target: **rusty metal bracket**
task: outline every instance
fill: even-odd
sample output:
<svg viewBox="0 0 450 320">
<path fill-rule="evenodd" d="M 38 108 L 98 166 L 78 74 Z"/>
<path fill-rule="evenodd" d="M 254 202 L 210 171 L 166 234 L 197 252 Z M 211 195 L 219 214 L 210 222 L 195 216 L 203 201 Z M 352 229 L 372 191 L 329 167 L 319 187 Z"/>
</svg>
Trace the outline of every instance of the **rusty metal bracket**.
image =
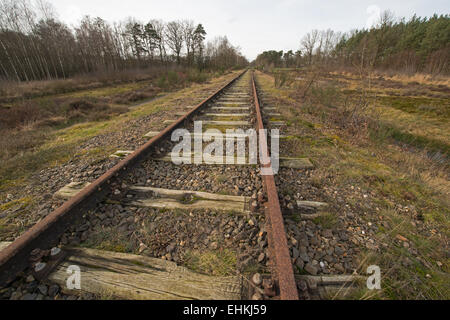
<svg viewBox="0 0 450 320">
<path fill-rule="evenodd" d="M 38 249 L 33 250 L 30 258 L 32 275 L 38 280 L 41 281 L 47 278 L 63 261 L 67 257 L 67 252 L 57 247 L 51 249 L 46 251 Z M 45 254 L 36 256 L 33 254 L 36 250 L 41 252 Z"/>
</svg>

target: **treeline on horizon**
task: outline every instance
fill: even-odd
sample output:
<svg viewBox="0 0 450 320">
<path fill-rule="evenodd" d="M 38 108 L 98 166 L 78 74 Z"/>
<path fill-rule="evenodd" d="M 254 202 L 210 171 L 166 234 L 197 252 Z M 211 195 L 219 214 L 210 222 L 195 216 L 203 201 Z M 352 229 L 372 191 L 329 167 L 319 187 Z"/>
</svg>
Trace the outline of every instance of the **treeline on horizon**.
<svg viewBox="0 0 450 320">
<path fill-rule="evenodd" d="M 312 65 L 354 67 L 366 67 L 410 73 L 422 72 L 432 74 L 449 74 L 450 46 L 450 15 L 436 15 L 423 18 L 415 16 L 408 20 L 395 18 L 391 12 L 385 10 L 382 14 L 378 23 L 370 29 L 354 30 L 348 33 L 335 32 L 331 30 L 322 31 L 316 30 L 311 31 L 302 38 L 299 50 L 295 52 L 291 51 L 286 52 L 280 51 L 268 51 L 261 53 L 253 63 L 259 67 L 302 67 Z"/>
<path fill-rule="evenodd" d="M 43 0 L 0 0 L 0 80 L 25 81 L 63 79 L 76 75 L 107 71 L 117 71 L 141 68 L 158 65 L 163 66 L 179 66 L 203 69 L 222 70 L 249 65 L 247 59 L 224 37 L 218 37 L 205 44 L 206 31 L 202 24 L 196 24 L 190 20 L 165 22 L 156 19 L 143 23 L 131 18 L 121 22 L 109 23 L 99 17 L 93 18 L 85 16 L 77 26 L 70 27 L 58 19 L 51 5 Z"/>
</svg>

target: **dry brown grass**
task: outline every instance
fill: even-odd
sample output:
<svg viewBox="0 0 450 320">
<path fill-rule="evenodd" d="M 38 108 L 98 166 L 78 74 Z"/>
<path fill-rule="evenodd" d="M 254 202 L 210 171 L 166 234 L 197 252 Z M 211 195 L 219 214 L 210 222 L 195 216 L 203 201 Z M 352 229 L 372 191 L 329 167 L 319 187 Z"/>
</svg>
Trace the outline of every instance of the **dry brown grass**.
<svg viewBox="0 0 450 320">
<path fill-rule="evenodd" d="M 431 85 L 442 85 L 450 87 L 450 78 L 445 76 L 439 75 L 431 75 L 419 73 L 416 73 L 412 75 L 404 74 L 398 74 L 398 73 L 391 76 L 387 76 L 386 79 L 390 80 L 397 81 L 404 83 L 415 83 Z"/>
<path fill-rule="evenodd" d="M 400 73 L 391 71 L 372 70 L 371 73 L 373 90 L 381 94 L 407 96 L 429 96 L 439 98 L 439 97 L 446 98 L 450 92 L 450 79 L 448 76 L 438 75 L 432 75 L 419 73 L 413 74 Z M 349 71 L 350 70 L 343 71 L 335 70 L 328 73 L 332 78 L 334 78 L 347 85 L 349 90 L 354 90 L 360 87 L 357 82 L 359 75 L 355 70 Z"/>
<path fill-rule="evenodd" d="M 332 184 L 334 188 L 338 187 L 344 196 L 349 185 L 371 191 L 373 208 L 361 210 L 372 223 L 376 223 L 378 229 L 374 236 L 381 249 L 375 252 L 363 247 L 359 259 L 362 263 L 362 271 L 369 265 L 379 265 L 382 270 L 382 291 L 375 295 L 373 291 L 360 291 L 350 299 L 446 299 L 450 298 L 449 282 L 450 284 L 448 252 L 450 192 L 448 160 L 443 152 L 433 153 L 428 149 L 423 149 L 411 139 L 396 140 L 399 136 L 378 136 L 363 127 L 359 128 L 363 134 L 354 134 L 341 122 L 332 120 L 334 113 L 343 112 L 347 94 L 332 82 L 339 81 L 359 88 L 354 75 L 349 74 L 343 79 L 334 77 L 326 81 L 337 90 L 325 90 L 326 86 L 317 85 L 303 101 L 297 101 L 294 89 L 290 92 L 274 89 L 272 80 L 266 74 L 259 77 L 263 86 L 281 100 L 285 110 L 295 109 L 289 112 L 280 111 L 299 132 L 305 131 L 304 122 L 314 123 L 314 128 L 308 129 L 306 134 L 300 134 L 301 139 L 295 139 L 302 156 L 307 155 L 317 166 L 314 175 L 319 177 L 314 182 L 314 187 L 329 187 L 323 177 L 328 176 L 333 177 Z M 421 120 L 420 124 L 425 127 L 437 118 L 431 114 L 424 115 L 412 108 L 409 114 Z M 324 137 L 333 138 L 333 143 L 316 143 Z M 400 89 L 391 89 L 388 85 L 394 81 L 383 82 L 387 90 L 405 90 L 402 83 Z M 359 203 L 348 197 L 345 204 L 353 206 Z M 407 244 L 395 238 L 399 234 L 407 238 Z M 393 124 L 400 121 L 394 113 L 390 113 Z M 448 132 L 448 126 L 440 125 L 440 133 Z M 422 129 L 427 138 L 432 139 L 436 136 Z M 442 108 L 446 106 L 441 103 L 435 103 Z M 361 92 L 350 92 L 356 96 Z M 341 117 L 346 118 L 344 113 Z"/>
<path fill-rule="evenodd" d="M 412 74 L 408 73 L 402 73 L 395 71 L 390 71 L 374 70 L 374 77 L 381 77 L 387 80 L 397 81 L 404 83 L 411 83 L 416 82 L 422 84 L 440 85 L 444 85 L 450 88 L 450 80 L 448 76 L 442 75 L 434 75 L 423 73 L 416 73 Z M 355 71 L 347 68 L 343 69 L 330 71 L 330 75 L 331 74 L 346 78 L 353 78 L 355 75 Z"/>
<path fill-rule="evenodd" d="M 151 70 L 146 69 L 142 70 L 130 70 L 118 72 L 101 72 L 88 75 L 82 75 L 63 80 L 57 80 L 35 81 L 18 83 L 10 81 L 0 81 L 0 102 L 10 102 L 19 99 L 27 99 L 65 93 L 74 92 L 82 90 L 99 88 L 116 84 L 140 81 L 151 79 L 162 72 L 161 70 Z"/>
<path fill-rule="evenodd" d="M 190 75 L 196 73 L 181 67 L 174 66 L 168 67 L 154 66 L 143 69 L 132 69 L 120 71 L 98 72 L 85 75 L 76 76 L 69 79 L 65 79 L 23 82 L 20 83 L 12 81 L 0 81 L 0 104 L 8 104 L 21 99 L 28 99 L 75 92 L 101 88 L 122 84 L 155 80 L 169 72 L 175 71 L 188 74 L 188 80 L 191 82 L 196 82 L 194 78 Z M 204 73 L 200 76 L 205 77 Z"/>
<path fill-rule="evenodd" d="M 59 99 L 41 103 L 37 101 L 31 100 L 18 104 L 13 107 L 0 109 L 0 128 L 4 130 L 7 129 L 30 131 L 28 130 L 41 126 L 63 125 L 64 123 L 71 124 L 75 118 L 81 121 L 92 120 L 99 117 L 104 118 L 109 115 L 125 112 L 127 108 L 115 108 L 105 103 L 100 99 Z"/>
<path fill-rule="evenodd" d="M 194 271 L 206 274 L 217 276 L 228 276 L 236 274 L 236 266 L 237 262 L 236 253 L 231 250 L 227 249 L 221 249 L 221 250 L 201 252 L 197 251 L 190 251 L 186 253 L 185 258 L 185 266 Z"/>
<path fill-rule="evenodd" d="M 9 108 L 0 109 L 0 131 L 1 135 L 0 142 L 0 160 L 4 161 L 18 154 L 23 153 L 36 147 L 44 141 L 48 134 L 55 130 L 70 126 L 77 123 L 105 120 L 113 116 L 128 112 L 128 107 L 122 106 L 111 106 L 97 99 L 75 99 L 61 100 L 48 101 L 50 102 L 43 105 L 31 100 L 19 105 Z"/>
<path fill-rule="evenodd" d="M 420 181 L 424 185 L 428 187 L 436 193 L 441 194 L 444 201 L 450 208 L 450 181 L 449 177 L 448 166 L 445 161 L 445 159 L 441 159 L 441 161 L 436 161 L 436 159 L 430 159 L 426 151 L 412 153 L 404 152 L 399 153 L 397 152 L 390 154 L 392 161 L 398 164 L 399 167 L 403 168 L 410 178 L 416 181 Z"/>
<path fill-rule="evenodd" d="M 164 89 L 169 91 L 189 84 L 193 82 L 202 82 L 212 75 L 190 70 L 183 70 L 179 68 L 164 68 L 160 67 L 141 70 L 130 70 L 121 72 L 99 73 L 62 80 L 32 82 L 26 83 L 4 82 L 0 83 L 0 130 L 4 137 L 15 137 L 11 139 L 1 139 L 0 144 L 2 148 L 0 152 L 0 159 L 5 160 L 19 153 L 32 149 L 40 144 L 50 131 L 68 127 L 74 124 L 88 122 L 105 120 L 111 117 L 128 111 L 128 106 L 139 101 L 144 101 L 154 97 L 163 90 L 156 85 L 164 79 Z"/>
<path fill-rule="evenodd" d="M 144 100 L 149 99 L 155 96 L 157 92 L 156 90 L 151 90 L 153 91 L 141 92 L 143 91 L 137 92 L 131 92 L 120 95 L 112 99 L 112 102 L 118 104 L 127 104 Z"/>
</svg>

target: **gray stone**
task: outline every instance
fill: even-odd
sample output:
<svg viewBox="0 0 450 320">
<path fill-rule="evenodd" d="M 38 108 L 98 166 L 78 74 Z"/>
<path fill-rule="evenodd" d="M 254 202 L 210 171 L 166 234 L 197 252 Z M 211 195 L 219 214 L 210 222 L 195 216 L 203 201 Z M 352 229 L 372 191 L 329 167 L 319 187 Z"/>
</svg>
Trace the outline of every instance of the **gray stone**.
<svg viewBox="0 0 450 320">
<path fill-rule="evenodd" d="M 39 285 L 38 288 L 39 292 L 43 295 L 45 295 L 43 296 L 47 295 L 48 291 L 48 287 L 45 285 Z"/>
<path fill-rule="evenodd" d="M 341 263 L 338 263 L 334 265 L 334 268 L 338 271 L 342 273 L 346 272 L 345 271 L 345 270 Z"/>
<path fill-rule="evenodd" d="M 305 262 L 309 262 L 310 260 L 310 259 L 307 253 L 306 252 L 302 252 L 299 254 L 299 258 Z"/>
<path fill-rule="evenodd" d="M 86 231 L 82 233 L 80 237 L 80 240 L 83 242 L 87 240 L 89 236 L 89 231 Z"/>
<path fill-rule="evenodd" d="M 171 244 L 166 247 L 166 251 L 167 253 L 171 253 L 175 250 L 175 246 L 172 244 Z"/>
<path fill-rule="evenodd" d="M 316 236 L 312 236 L 314 237 L 311 237 L 310 241 L 311 245 L 318 246 L 320 245 L 320 241 Z"/>
<path fill-rule="evenodd" d="M 260 286 L 262 282 L 262 279 L 261 274 L 257 273 L 252 277 L 252 280 L 253 284 L 257 285 L 255 286 Z"/>
<path fill-rule="evenodd" d="M 255 260 L 251 257 L 248 257 L 248 258 L 243 261 L 242 261 L 241 265 L 242 269 L 245 269 L 255 264 Z"/>
<path fill-rule="evenodd" d="M 265 238 L 263 241 L 262 239 L 259 243 L 260 248 L 262 249 L 266 247 L 267 247 L 267 241 Z"/>
<path fill-rule="evenodd" d="M 87 223 L 85 224 L 84 224 L 80 226 L 75 230 L 78 232 L 83 232 L 89 229 L 89 224 Z"/>
<path fill-rule="evenodd" d="M 309 247 L 309 242 L 307 237 L 303 237 L 299 239 L 299 244 L 300 246 Z"/>
<path fill-rule="evenodd" d="M 292 250 L 292 255 L 293 259 L 297 259 L 298 258 L 300 254 L 298 249 L 295 247 L 293 247 Z"/>
<path fill-rule="evenodd" d="M 263 300 L 263 298 L 260 292 L 257 291 L 253 294 L 252 299 L 253 300 Z"/>
<path fill-rule="evenodd" d="M 26 290 L 30 292 L 33 292 L 36 288 L 37 290 L 38 284 L 38 282 L 36 281 L 34 281 L 26 285 Z"/>
<path fill-rule="evenodd" d="M 213 250 L 217 250 L 218 248 L 218 243 L 216 242 L 212 242 L 209 246 L 210 249 Z"/>
<path fill-rule="evenodd" d="M 53 298 L 54 297 L 58 294 L 59 290 L 59 286 L 57 285 L 51 285 L 48 290 L 48 295 Z"/>
<path fill-rule="evenodd" d="M 265 253 L 261 253 L 258 257 L 257 261 L 259 262 L 257 263 L 262 263 L 265 259 Z"/>
<path fill-rule="evenodd" d="M 308 292 L 304 291 L 306 292 L 300 292 L 299 295 L 299 299 L 302 300 L 311 300 L 311 298 Z M 319 300 L 318 298 L 317 300 Z"/>
<path fill-rule="evenodd" d="M 316 267 L 312 264 L 311 263 L 307 263 L 305 267 L 304 268 L 305 271 L 312 275 L 317 275 L 318 270 L 317 267 Z"/>
<path fill-rule="evenodd" d="M 265 295 L 269 296 L 270 297 L 274 297 L 276 294 L 275 290 L 274 281 L 271 279 L 264 279 L 263 282 L 264 291 Z"/>
<path fill-rule="evenodd" d="M 325 229 L 322 233 L 323 236 L 327 238 L 332 238 L 333 236 L 332 230 L 328 229 Z"/>
<path fill-rule="evenodd" d="M 299 290 L 303 292 L 307 291 L 308 287 L 307 288 L 307 284 L 305 280 L 300 280 L 297 285 Z"/>
<path fill-rule="evenodd" d="M 10 298 L 12 293 L 14 292 L 13 288 L 8 288 L 7 290 L 6 288 L 4 292 L 0 294 L 0 300 L 5 300 Z"/>
<path fill-rule="evenodd" d="M 297 258 L 296 265 L 297 267 L 301 269 L 304 269 L 304 263 L 302 259 L 301 261 L 300 257 L 298 260 Z"/>
</svg>

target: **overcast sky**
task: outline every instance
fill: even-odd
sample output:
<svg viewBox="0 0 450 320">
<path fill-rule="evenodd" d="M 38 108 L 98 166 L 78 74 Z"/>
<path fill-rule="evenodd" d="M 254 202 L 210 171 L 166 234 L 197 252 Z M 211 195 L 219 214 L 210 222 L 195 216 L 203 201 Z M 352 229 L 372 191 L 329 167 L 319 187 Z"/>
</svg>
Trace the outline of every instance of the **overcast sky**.
<svg viewBox="0 0 450 320">
<path fill-rule="evenodd" d="M 429 16 L 434 13 L 443 14 L 449 13 L 449 0 L 376 0 L 370 1 L 360 0 L 224 0 L 71 0 L 48 0 L 56 9 L 60 18 L 67 23 L 76 24 L 83 15 L 99 16 L 111 22 L 123 20 L 130 16 L 134 17 L 144 22 L 155 18 L 167 21 L 181 19 L 190 19 L 203 24 L 208 34 L 207 39 L 226 34 L 233 44 L 240 47 L 243 54 L 250 60 L 254 59 L 258 53 L 267 50 L 297 50 L 302 36 L 307 32 L 313 29 L 332 29 L 336 31 L 347 31 L 357 28 L 363 28 L 370 24 L 376 17 L 378 12 L 388 9 L 394 12 L 398 16 L 410 18 L 415 12 L 418 16 Z"/>
</svg>

